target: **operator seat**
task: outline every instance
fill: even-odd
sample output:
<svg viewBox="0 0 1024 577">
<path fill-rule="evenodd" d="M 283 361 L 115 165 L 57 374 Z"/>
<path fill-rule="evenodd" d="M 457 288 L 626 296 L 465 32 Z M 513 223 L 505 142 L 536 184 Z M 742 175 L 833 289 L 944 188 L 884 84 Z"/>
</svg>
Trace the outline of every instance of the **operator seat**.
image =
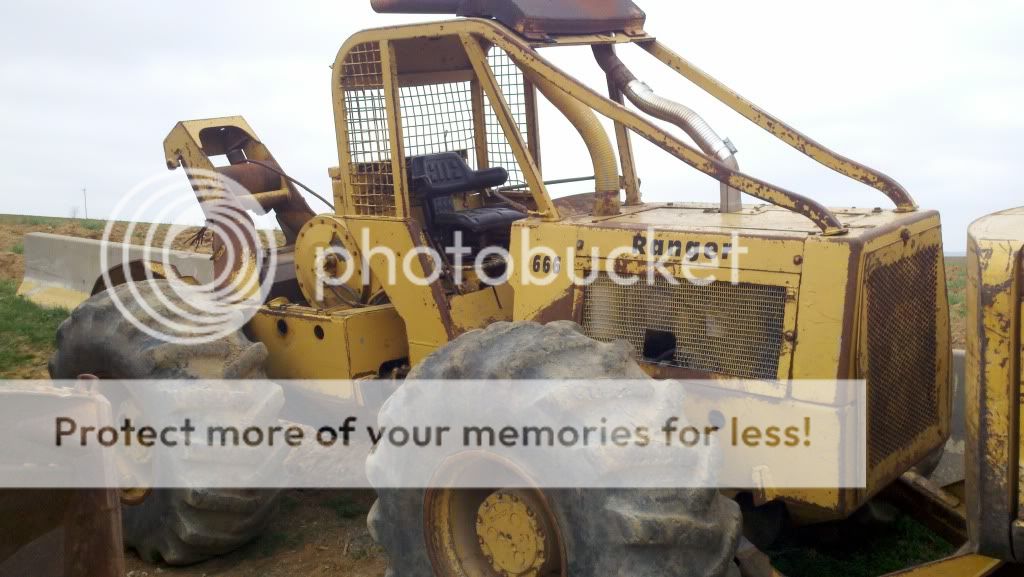
<svg viewBox="0 0 1024 577">
<path fill-rule="evenodd" d="M 408 161 L 410 176 L 410 190 L 422 198 L 427 227 L 447 233 L 458 230 L 475 235 L 482 235 L 492 231 L 509 229 L 513 222 L 526 218 L 526 213 L 503 207 L 485 207 L 456 211 L 452 199 L 455 194 L 481 190 L 502 185 L 509 179 L 505 168 L 499 167 L 473 171 L 459 153 L 453 152 L 440 153 L 410 157 Z"/>
</svg>

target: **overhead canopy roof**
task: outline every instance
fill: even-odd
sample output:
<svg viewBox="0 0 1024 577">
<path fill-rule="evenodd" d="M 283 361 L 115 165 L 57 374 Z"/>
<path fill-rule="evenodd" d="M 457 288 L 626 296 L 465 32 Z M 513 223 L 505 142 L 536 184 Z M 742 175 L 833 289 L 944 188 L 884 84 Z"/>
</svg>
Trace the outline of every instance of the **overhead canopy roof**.
<svg viewBox="0 0 1024 577">
<path fill-rule="evenodd" d="M 529 38 L 542 38 L 547 36 L 593 34 L 620 32 L 631 34 L 642 34 L 646 17 L 644 12 L 630 0 L 371 0 L 374 10 L 381 13 L 401 13 L 444 14 L 495 19 L 507 27 Z"/>
</svg>

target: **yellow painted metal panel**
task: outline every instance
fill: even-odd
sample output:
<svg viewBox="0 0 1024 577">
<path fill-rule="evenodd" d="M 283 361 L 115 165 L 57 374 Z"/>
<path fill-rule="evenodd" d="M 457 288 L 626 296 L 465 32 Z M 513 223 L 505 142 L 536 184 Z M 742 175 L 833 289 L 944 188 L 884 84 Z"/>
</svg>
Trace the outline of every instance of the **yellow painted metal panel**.
<svg viewBox="0 0 1024 577">
<path fill-rule="evenodd" d="M 278 379 L 350 379 L 377 374 L 378 369 L 386 362 L 404 358 L 408 355 L 404 324 L 393 307 L 389 305 L 350 310 L 333 314 L 296 305 L 270 306 L 262 308 L 248 325 L 253 337 L 266 345 L 270 354 L 267 365 L 268 377 Z M 332 395 L 347 398 L 354 395 L 350 386 L 342 390 L 329 391 Z"/>
<path fill-rule="evenodd" d="M 701 278 L 717 269 L 716 280 L 730 281 L 732 270 L 776 272 L 799 274 L 802 268 L 797 262 L 803 253 L 803 239 L 780 236 L 759 237 L 747 234 L 738 234 L 734 237 L 728 230 L 717 229 L 711 226 L 690 228 L 675 224 L 649 228 L 621 226 L 618 220 L 601 224 L 578 227 L 578 239 L 583 242 L 581 258 L 589 258 L 595 248 L 600 258 L 614 257 L 623 261 L 643 261 L 664 256 L 666 264 L 684 266 L 700 272 Z M 636 254 L 616 252 L 621 247 L 632 248 L 636 242 L 645 247 L 644 253 Z M 679 249 L 678 257 L 669 253 L 671 249 Z M 659 242 L 665 252 L 659 256 Z M 709 258 L 708 254 L 715 254 L 716 258 Z"/>
<path fill-rule="evenodd" d="M 381 45 L 381 66 L 384 83 L 384 92 L 386 101 L 389 132 L 392 170 L 391 170 L 396 212 L 395 217 L 404 218 L 409 212 L 409 202 L 407 184 L 406 162 L 403 143 L 400 100 L 394 50 L 390 42 L 384 41 Z"/>
<path fill-rule="evenodd" d="M 565 262 L 568 253 L 576 248 L 576 227 L 561 225 L 543 225 L 534 220 L 516 222 L 512 229 L 511 256 L 513 267 L 508 281 L 515 293 L 514 316 L 515 320 L 538 320 L 544 322 L 554 320 L 570 320 L 572 312 L 571 303 L 571 292 L 573 288 L 572 263 Z M 533 267 L 533 262 L 538 256 L 541 260 L 550 257 L 559 259 L 557 266 L 554 261 L 549 267 L 550 272 L 546 274 L 541 271 L 534 274 L 542 281 L 549 278 L 553 281 L 548 284 L 527 284 L 525 276 Z M 560 313 L 547 310 L 560 299 L 569 301 Z M 538 252 L 532 255 L 522 253 L 525 247 L 549 249 L 552 254 Z"/>
<path fill-rule="evenodd" d="M 418 225 L 411 221 L 390 220 L 386 219 L 345 217 L 344 221 L 352 236 L 362 247 L 364 239 L 368 240 L 364 248 L 364 255 L 369 258 L 371 269 L 400 315 L 405 320 L 413 365 L 420 360 L 419 351 L 436 349 L 454 336 L 454 330 L 444 290 L 439 279 L 427 284 L 410 282 L 405 276 L 406 263 L 410 274 L 418 279 L 429 280 L 434 274 L 434 263 L 427 257 L 412 254 L 415 249 L 421 249 L 428 246 Z"/>
<path fill-rule="evenodd" d="M 514 294 L 512 287 L 506 284 L 485 288 L 472 292 L 460 295 L 451 295 L 450 299 L 452 319 L 456 333 L 460 334 L 466 331 L 485 327 L 494 322 L 513 320 Z"/>
<path fill-rule="evenodd" d="M 852 347 L 852 330 L 844 334 L 843 325 L 852 321 L 852 314 L 846 313 L 853 305 L 855 296 L 850 293 L 858 276 L 858 261 L 852 245 L 815 238 L 805 243 L 801 264 L 801 277 L 796 334 L 798 345 L 795 349 L 792 376 L 794 383 L 794 397 L 818 401 L 818 390 L 809 390 L 798 381 L 808 379 L 852 377 L 849 366 L 841 366 L 843 347 Z"/>
<path fill-rule="evenodd" d="M 1021 438 L 1019 420 L 1020 408 L 1022 324 L 1021 320 L 1021 257 L 1024 246 L 1024 209 L 1013 209 L 982 218 L 970 226 L 968 234 L 968 258 L 967 322 L 965 466 L 967 486 L 967 527 L 981 553 L 1012 560 L 1019 532 L 1010 530 L 1019 513 L 1021 500 L 1019 487 Z"/>
</svg>

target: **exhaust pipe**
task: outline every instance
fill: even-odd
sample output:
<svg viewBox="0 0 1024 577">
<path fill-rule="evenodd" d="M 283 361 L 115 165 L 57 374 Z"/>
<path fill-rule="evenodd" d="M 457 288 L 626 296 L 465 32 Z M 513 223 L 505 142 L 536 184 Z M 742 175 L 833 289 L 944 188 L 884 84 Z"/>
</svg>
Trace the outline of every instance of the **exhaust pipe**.
<svg viewBox="0 0 1024 577">
<path fill-rule="evenodd" d="M 703 152 L 717 159 L 733 170 L 738 170 L 738 163 L 735 156 L 736 148 L 727 140 L 722 138 L 693 110 L 679 103 L 657 95 L 651 88 L 637 78 L 616 55 L 612 46 L 604 45 L 594 45 L 593 51 L 597 61 L 610 80 L 623 94 L 627 99 L 643 112 L 651 116 L 671 123 L 684 130 Z M 742 208 L 740 191 L 722 182 L 721 187 L 720 212 L 724 213 L 737 212 Z"/>
</svg>

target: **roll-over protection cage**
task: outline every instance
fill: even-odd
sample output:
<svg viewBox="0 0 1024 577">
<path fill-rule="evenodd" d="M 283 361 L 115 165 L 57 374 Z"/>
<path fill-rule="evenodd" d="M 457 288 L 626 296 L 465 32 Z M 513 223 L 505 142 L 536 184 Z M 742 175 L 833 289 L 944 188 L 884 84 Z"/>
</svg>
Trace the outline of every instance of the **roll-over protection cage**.
<svg viewBox="0 0 1024 577">
<path fill-rule="evenodd" d="M 655 39 L 638 30 L 579 35 L 567 34 L 528 38 L 490 19 L 468 18 L 450 21 L 368 30 L 352 36 L 340 50 L 333 68 L 332 84 L 340 167 L 332 172 L 338 213 L 354 216 L 405 219 L 411 216 L 406 160 L 411 155 L 458 151 L 477 169 L 503 165 L 509 172 L 512 186 L 522 192 L 535 216 L 551 221 L 561 219 L 541 176 L 536 97 L 538 89 L 568 116 L 602 115 L 614 122 L 618 157 L 600 157 L 610 149 L 594 142 L 593 134 L 580 129 L 598 171 L 611 163 L 622 172 L 613 190 L 596 190 L 595 216 L 615 215 L 620 211 L 620 192 L 624 189 L 626 205 L 640 204 L 640 194 L 629 136 L 635 133 L 712 178 L 766 202 L 801 214 L 812 220 L 825 235 L 844 234 L 844 227 L 833 213 L 814 200 L 733 169 L 659 128 L 649 119 L 624 106 L 621 94 L 612 86 L 607 97 L 580 83 L 539 54 L 538 47 L 573 45 L 612 45 L 632 42 L 757 125 L 823 165 L 881 191 L 902 211 L 916 211 L 916 205 L 905 189 L 889 177 L 825 148 L 716 81 Z"/>
</svg>

